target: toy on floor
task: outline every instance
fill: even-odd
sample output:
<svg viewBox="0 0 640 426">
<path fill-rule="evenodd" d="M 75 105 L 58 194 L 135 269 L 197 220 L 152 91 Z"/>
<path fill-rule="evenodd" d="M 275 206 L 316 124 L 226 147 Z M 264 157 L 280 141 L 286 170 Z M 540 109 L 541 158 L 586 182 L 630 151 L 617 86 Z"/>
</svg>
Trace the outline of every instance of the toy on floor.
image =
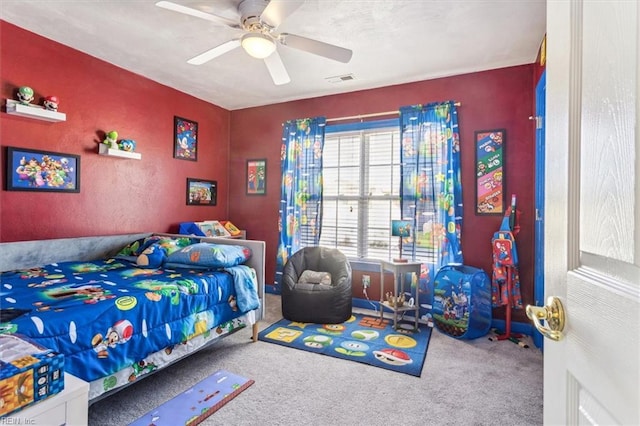
<svg viewBox="0 0 640 426">
<path fill-rule="evenodd" d="M 511 203 L 504 216 L 499 230 L 495 232 L 492 240 L 493 254 L 492 292 L 492 307 L 505 307 L 505 332 L 497 337 L 498 340 L 519 339 L 523 335 L 511 332 L 511 309 L 524 309 L 520 289 L 520 281 L 518 271 L 518 257 L 515 242 L 515 237 L 521 228 L 518 224 L 520 212 L 516 208 L 516 195 L 513 193 Z"/>
<path fill-rule="evenodd" d="M 460 339 L 474 339 L 486 335 L 491 327 L 492 317 L 490 279 L 483 269 L 467 265 L 448 264 L 438 270 L 434 279 L 434 296 L 432 313 L 435 327 L 447 335 Z"/>
<path fill-rule="evenodd" d="M 513 335 L 510 335 L 506 340 L 508 340 L 516 344 L 520 347 L 524 348 L 528 348 L 531 347 L 520 338 L 513 337 Z M 493 330 L 492 328 L 492 335 L 488 337 L 488 340 L 493 341 L 497 341 L 504 340 L 504 339 L 499 338 L 505 334 L 500 331 L 500 330 L 494 328 Z"/>
</svg>

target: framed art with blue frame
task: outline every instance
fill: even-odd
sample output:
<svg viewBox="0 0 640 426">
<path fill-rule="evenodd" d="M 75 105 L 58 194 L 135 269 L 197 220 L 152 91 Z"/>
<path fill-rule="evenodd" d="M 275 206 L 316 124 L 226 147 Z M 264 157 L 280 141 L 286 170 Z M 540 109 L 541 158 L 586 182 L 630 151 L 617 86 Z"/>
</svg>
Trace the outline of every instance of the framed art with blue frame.
<svg viewBox="0 0 640 426">
<path fill-rule="evenodd" d="M 80 193 L 80 156 L 71 154 L 12 147 L 7 147 L 6 163 L 6 190 L 11 191 L 62 192 Z"/>
<path fill-rule="evenodd" d="M 180 117 L 174 115 L 174 151 L 173 158 L 192 161 L 197 161 L 198 135 L 198 124 L 197 122 Z"/>
</svg>

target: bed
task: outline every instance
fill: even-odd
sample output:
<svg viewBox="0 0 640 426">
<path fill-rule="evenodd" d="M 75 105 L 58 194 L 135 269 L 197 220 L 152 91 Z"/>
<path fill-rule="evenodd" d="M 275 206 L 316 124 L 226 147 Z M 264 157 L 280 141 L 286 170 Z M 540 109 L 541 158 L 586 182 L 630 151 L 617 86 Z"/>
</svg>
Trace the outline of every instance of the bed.
<svg viewBox="0 0 640 426">
<path fill-rule="evenodd" d="M 265 243 L 261 241 L 146 233 L 96 237 L 88 237 L 7 243 L 0 243 L 0 306 L 2 313 L 0 332 L 25 336 L 35 343 L 63 354 L 65 358 L 65 371 L 89 383 L 89 403 L 94 402 L 239 330 L 251 329 L 253 341 L 257 340 L 258 322 L 264 315 L 264 267 Z"/>
</svg>

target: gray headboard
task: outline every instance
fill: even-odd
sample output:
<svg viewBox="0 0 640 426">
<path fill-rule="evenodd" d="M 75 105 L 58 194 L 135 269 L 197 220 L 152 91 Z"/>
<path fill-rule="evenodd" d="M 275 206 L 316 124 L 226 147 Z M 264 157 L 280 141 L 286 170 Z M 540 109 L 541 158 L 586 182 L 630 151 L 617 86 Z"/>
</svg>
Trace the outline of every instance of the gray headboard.
<svg viewBox="0 0 640 426">
<path fill-rule="evenodd" d="M 139 233 L 137 234 L 126 234 L 106 236 L 69 238 L 4 243 L 0 243 L 0 271 L 31 268 L 51 263 L 69 261 L 88 261 L 107 257 L 115 254 L 127 244 L 138 239 L 151 235 L 153 233 Z"/>
<path fill-rule="evenodd" d="M 133 234 L 55 239 L 0 243 L 0 271 L 32 268 L 52 263 L 68 261 L 88 261 L 105 258 L 115 255 L 124 246 L 136 240 L 152 235 L 160 235 L 176 237 L 185 237 L 181 235 L 158 233 L 139 233 Z M 242 245 L 248 247 L 253 254 L 245 264 L 255 269 L 258 282 L 258 292 L 262 303 L 258 319 L 262 319 L 264 315 L 265 256 L 266 246 L 264 241 L 203 237 L 191 236 L 206 242 L 214 242 L 218 244 L 235 245 Z"/>
</svg>

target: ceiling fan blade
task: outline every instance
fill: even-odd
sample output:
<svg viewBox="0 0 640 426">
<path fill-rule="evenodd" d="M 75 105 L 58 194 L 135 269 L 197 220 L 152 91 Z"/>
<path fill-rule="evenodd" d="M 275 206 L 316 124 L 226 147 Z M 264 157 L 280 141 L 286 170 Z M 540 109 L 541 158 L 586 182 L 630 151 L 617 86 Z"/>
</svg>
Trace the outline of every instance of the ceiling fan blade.
<svg viewBox="0 0 640 426">
<path fill-rule="evenodd" d="M 289 0 L 283 1 L 275 0 L 271 0 L 262 13 L 260 17 L 261 21 L 265 23 L 273 28 L 277 28 L 286 18 L 301 6 L 306 1 L 302 0 Z"/>
<path fill-rule="evenodd" d="M 235 39 L 222 44 L 212 49 L 208 50 L 197 56 L 188 60 L 187 63 L 194 65 L 201 65 L 238 47 L 242 44 L 239 39 Z"/>
<path fill-rule="evenodd" d="M 280 56 L 276 50 L 269 56 L 264 59 L 265 64 L 270 74 L 275 85 L 283 85 L 288 83 L 291 81 L 289 76 L 283 63 Z"/>
<path fill-rule="evenodd" d="M 154 4 L 161 8 L 177 12 L 222 24 L 235 28 L 239 28 L 239 25 L 237 21 L 232 19 L 204 12 L 175 3 L 168 1 L 160 1 Z"/>
<path fill-rule="evenodd" d="M 347 63 L 351 60 L 353 52 L 349 49 L 344 48 L 330 44 L 300 36 L 291 34 L 285 33 L 281 34 L 279 39 L 281 43 L 287 46 L 331 59 L 343 63 Z"/>
</svg>

